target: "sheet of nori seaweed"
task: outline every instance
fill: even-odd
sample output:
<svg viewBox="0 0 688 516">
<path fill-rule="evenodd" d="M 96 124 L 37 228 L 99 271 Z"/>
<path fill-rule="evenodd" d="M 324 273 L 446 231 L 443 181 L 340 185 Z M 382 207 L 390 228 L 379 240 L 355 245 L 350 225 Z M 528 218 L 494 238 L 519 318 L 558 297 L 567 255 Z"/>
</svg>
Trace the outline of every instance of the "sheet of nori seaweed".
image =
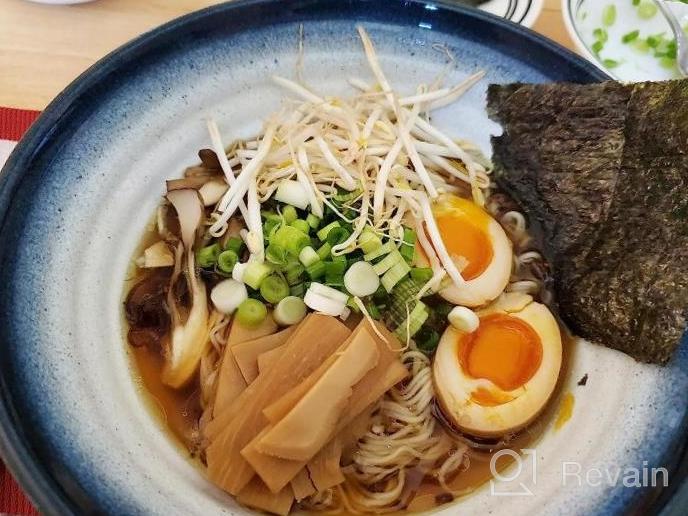
<svg viewBox="0 0 688 516">
<path fill-rule="evenodd" d="M 622 351 L 640 361 L 664 364 L 669 361 L 685 329 L 688 311 L 688 80 L 628 85 L 605 83 L 590 85 L 491 85 L 488 91 L 488 113 L 503 126 L 503 135 L 492 139 L 496 182 L 517 199 L 539 231 L 542 249 L 551 265 L 559 312 L 567 324 L 580 336 Z"/>
</svg>

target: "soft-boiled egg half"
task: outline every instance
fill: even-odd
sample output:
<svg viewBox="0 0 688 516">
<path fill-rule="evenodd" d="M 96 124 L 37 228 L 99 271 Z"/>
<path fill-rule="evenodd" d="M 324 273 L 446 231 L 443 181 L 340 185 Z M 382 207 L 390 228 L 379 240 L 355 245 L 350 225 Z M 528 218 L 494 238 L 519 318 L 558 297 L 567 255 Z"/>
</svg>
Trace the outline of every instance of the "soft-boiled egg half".
<svg viewBox="0 0 688 516">
<path fill-rule="evenodd" d="M 477 307 L 495 299 L 502 293 L 509 280 L 512 268 L 512 245 L 501 225 L 473 201 L 452 195 L 442 195 L 433 206 L 433 214 L 441 237 L 446 249 L 456 264 L 465 282 L 460 285 L 452 284 L 439 292 L 441 296 L 454 304 L 472 307 Z M 427 260 L 423 253 L 417 253 L 419 265 L 427 267 Z"/>
<path fill-rule="evenodd" d="M 450 326 L 442 336 L 434 359 L 433 370 L 435 389 L 444 415 L 459 429 L 473 435 L 485 437 L 495 437 L 519 430 L 533 421 L 545 406 L 556 386 L 562 362 L 562 346 L 560 330 L 554 317 L 546 306 L 533 301 L 531 296 L 524 294 L 505 294 L 486 308 L 478 312 L 479 326 L 471 333 L 460 331 Z"/>
</svg>

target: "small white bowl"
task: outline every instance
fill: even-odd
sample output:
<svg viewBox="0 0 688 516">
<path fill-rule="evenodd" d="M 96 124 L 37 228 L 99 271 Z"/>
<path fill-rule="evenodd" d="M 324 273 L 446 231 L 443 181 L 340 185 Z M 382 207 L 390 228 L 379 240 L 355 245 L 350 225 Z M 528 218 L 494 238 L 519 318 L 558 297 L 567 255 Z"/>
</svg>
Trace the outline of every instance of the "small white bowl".
<svg viewBox="0 0 688 516">
<path fill-rule="evenodd" d="M 637 7 L 629 0 L 562 0 L 562 11 L 566 27 L 578 50 L 581 54 L 611 76 L 621 81 L 634 82 L 649 80 L 663 80 L 680 78 L 681 74 L 676 67 L 663 64 L 660 59 L 654 56 L 652 50 L 644 52 L 637 50 L 633 43 L 622 43 L 622 37 L 635 30 L 639 31 L 638 39 L 664 33 L 665 39 L 674 39 L 668 23 L 659 12 L 649 19 L 642 19 L 638 14 Z M 668 2 L 683 26 L 688 26 L 688 5 L 677 2 Z M 616 21 L 608 27 L 602 24 L 603 10 L 612 4 L 616 9 Z M 597 29 L 604 29 L 608 37 L 604 47 L 597 53 L 592 49 L 597 38 L 593 32 Z M 650 3 L 650 0 L 641 0 L 641 4 Z M 610 61 L 618 63 L 614 66 L 610 66 Z"/>
</svg>

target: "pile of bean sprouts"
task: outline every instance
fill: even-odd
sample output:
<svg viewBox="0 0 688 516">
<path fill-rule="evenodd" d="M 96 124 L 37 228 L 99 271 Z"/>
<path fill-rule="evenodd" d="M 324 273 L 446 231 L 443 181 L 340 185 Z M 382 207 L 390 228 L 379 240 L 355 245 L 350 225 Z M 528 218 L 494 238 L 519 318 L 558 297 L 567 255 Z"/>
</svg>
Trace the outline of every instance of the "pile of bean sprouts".
<svg viewBox="0 0 688 516">
<path fill-rule="evenodd" d="M 324 206 L 328 206 L 339 218 L 353 225 L 353 232 L 346 241 L 333 247 L 333 254 L 344 254 L 354 249 L 359 236 L 367 225 L 386 238 L 397 241 L 403 236 L 402 223 L 411 224 L 425 236 L 419 240 L 431 262 L 434 275 L 427 288 L 437 287 L 446 274 L 458 285 L 464 282 L 454 258 L 447 252 L 432 214 L 432 202 L 443 193 L 467 193 L 482 207 L 485 201 L 484 191 L 489 187 L 489 163 L 472 143 L 453 140 L 430 122 L 429 112 L 454 102 L 483 77 L 484 72 L 478 72 L 453 87 L 442 87 L 443 74 L 430 85 L 420 85 L 413 95 L 403 95 L 392 89 L 380 65 L 371 41 L 363 28 L 359 27 L 359 33 L 375 82 L 370 84 L 358 79 L 348 81 L 360 92 L 350 97 L 324 97 L 299 81 L 273 76 L 274 81 L 296 97 L 266 123 L 264 134 L 256 139 L 235 144 L 226 153 L 217 125 L 212 119 L 207 121 L 209 134 L 229 187 L 216 207 L 209 230 L 211 236 L 220 236 L 226 232 L 230 218 L 237 212 L 241 213 L 247 225 L 246 241 L 253 260 L 263 260 L 263 239 L 259 206 L 274 195 L 281 181 L 296 180 L 307 194 L 311 212 L 322 217 Z M 348 219 L 331 200 L 342 189 L 356 194 L 347 207 L 357 215 Z"/>
</svg>

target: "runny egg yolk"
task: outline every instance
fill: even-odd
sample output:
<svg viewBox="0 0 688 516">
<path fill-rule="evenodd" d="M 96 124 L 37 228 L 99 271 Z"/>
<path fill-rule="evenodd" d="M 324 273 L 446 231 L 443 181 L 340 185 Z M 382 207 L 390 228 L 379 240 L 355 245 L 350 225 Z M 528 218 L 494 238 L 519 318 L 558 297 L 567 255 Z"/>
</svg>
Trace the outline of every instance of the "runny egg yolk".
<svg viewBox="0 0 688 516">
<path fill-rule="evenodd" d="M 459 340 L 459 363 L 466 374 L 476 379 L 485 379 L 490 381 L 503 391 L 512 391 L 522 386 L 530 380 L 538 370 L 542 361 L 543 350 L 540 338 L 533 328 L 523 320 L 501 313 L 497 313 L 481 317 L 478 329 L 472 333 L 464 334 Z M 498 395 L 485 389 L 480 389 L 472 394 L 476 402 L 486 405 L 495 405 L 504 403 L 503 395 Z"/>
<path fill-rule="evenodd" d="M 493 249 L 488 233 L 488 226 L 491 220 L 489 216 L 479 207 L 469 200 L 458 198 L 453 198 L 448 209 L 440 211 L 435 217 L 440 235 L 450 256 L 455 257 L 463 257 L 467 262 L 465 267 L 460 273 L 465 280 L 471 280 L 479 276 L 488 268 L 493 258 Z"/>
</svg>

